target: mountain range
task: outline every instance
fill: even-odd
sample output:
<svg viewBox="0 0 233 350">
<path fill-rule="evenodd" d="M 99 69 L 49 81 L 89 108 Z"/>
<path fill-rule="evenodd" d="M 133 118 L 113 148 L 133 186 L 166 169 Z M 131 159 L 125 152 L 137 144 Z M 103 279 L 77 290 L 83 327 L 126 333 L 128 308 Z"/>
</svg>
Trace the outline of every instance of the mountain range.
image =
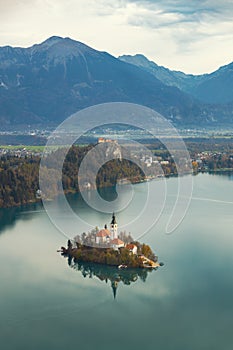
<svg viewBox="0 0 233 350">
<path fill-rule="evenodd" d="M 144 55 L 138 54 L 133 56 L 127 55 L 119 56 L 119 59 L 123 61 L 137 66 L 152 74 L 163 83 L 169 86 L 174 86 L 187 93 L 199 100 L 206 103 L 216 103 L 221 104 L 232 103 L 233 99 L 233 62 L 220 68 L 216 71 L 210 74 L 196 75 L 188 74 L 178 71 L 168 70 L 170 69 L 157 65 L 155 62 L 148 60 Z"/>
<path fill-rule="evenodd" d="M 106 52 L 100 52 L 80 42 L 71 39 L 54 36 L 39 44 L 26 48 L 5 46 L 0 48 L 0 121 L 2 128 L 11 128 L 15 126 L 36 125 L 48 126 L 57 124 L 76 111 L 89 106 L 106 102 L 130 102 L 144 105 L 152 108 L 161 113 L 178 126 L 193 126 L 232 125 L 233 119 L 233 63 L 220 69 L 213 73 L 200 76 L 188 75 L 181 72 L 172 71 L 157 65 L 141 55 L 115 57 Z"/>
</svg>

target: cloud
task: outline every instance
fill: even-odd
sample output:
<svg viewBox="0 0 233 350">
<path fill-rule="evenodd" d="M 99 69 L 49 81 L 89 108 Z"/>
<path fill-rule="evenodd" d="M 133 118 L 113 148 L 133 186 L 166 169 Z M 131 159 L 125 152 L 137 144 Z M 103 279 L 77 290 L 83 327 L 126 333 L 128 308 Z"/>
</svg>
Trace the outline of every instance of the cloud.
<svg viewBox="0 0 233 350">
<path fill-rule="evenodd" d="M 229 8 L 233 7 L 232 0 L 223 0 L 219 1 L 213 0 L 191 0 L 187 1 L 183 0 L 144 0 L 125 0 L 125 3 L 135 4 L 141 7 L 153 9 L 159 8 L 168 11 L 184 13 L 188 15 L 189 14 L 204 12 L 215 12 L 222 13 L 226 11 L 229 12 Z M 121 4 L 121 1 L 117 3 Z"/>
<path fill-rule="evenodd" d="M 121 7 L 127 15 L 126 21 L 129 26 L 137 27 L 155 33 L 155 38 L 159 32 L 159 35 L 169 42 L 171 40 L 176 47 L 175 49 L 173 44 L 172 52 L 176 54 L 180 51 L 184 54 L 190 54 L 203 47 L 203 44 L 207 46 L 213 45 L 215 40 L 217 46 L 221 39 L 226 41 L 227 46 L 231 38 L 233 41 L 233 24 L 232 20 L 233 8 L 233 2 L 228 0 L 223 0 L 219 1 L 213 0 L 162 0 L 158 1 L 148 0 L 125 0 L 122 5 L 122 1 L 116 1 L 119 8 Z"/>
<path fill-rule="evenodd" d="M 227 22 L 232 22 L 233 5 L 233 1 L 223 0 L 219 1 L 211 0 L 202 1 L 198 0 L 191 0 L 187 1 L 179 0 L 163 0 L 159 1 L 145 0 L 126 0 L 129 7 L 131 7 L 133 13 L 128 17 L 129 24 L 139 26 L 144 26 L 152 29 L 156 28 L 160 28 L 164 26 L 175 26 L 183 23 L 186 26 L 195 24 L 199 26 L 206 25 L 214 25 Z"/>
</svg>

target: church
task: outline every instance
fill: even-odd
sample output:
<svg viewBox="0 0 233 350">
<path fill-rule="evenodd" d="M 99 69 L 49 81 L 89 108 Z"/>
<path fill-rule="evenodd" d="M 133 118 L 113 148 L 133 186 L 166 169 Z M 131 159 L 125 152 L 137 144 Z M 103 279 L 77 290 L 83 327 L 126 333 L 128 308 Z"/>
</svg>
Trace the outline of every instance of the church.
<svg viewBox="0 0 233 350">
<path fill-rule="evenodd" d="M 110 226 L 109 230 L 106 223 L 103 230 L 102 228 L 96 235 L 96 244 L 101 245 L 110 245 L 113 249 L 117 250 L 120 248 L 125 246 L 124 242 L 118 238 L 118 228 L 115 215 L 113 212 L 112 219 L 110 225 Z"/>
</svg>

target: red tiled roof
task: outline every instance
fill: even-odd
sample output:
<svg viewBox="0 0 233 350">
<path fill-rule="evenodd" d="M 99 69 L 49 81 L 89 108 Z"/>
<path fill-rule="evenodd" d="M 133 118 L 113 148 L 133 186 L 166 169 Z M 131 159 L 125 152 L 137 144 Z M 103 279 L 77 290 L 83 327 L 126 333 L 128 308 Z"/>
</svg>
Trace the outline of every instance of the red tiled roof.
<svg viewBox="0 0 233 350">
<path fill-rule="evenodd" d="M 104 237 L 112 235 L 111 234 L 109 230 L 107 229 L 103 229 L 99 231 L 96 235 L 96 237 Z"/>
<path fill-rule="evenodd" d="M 127 244 L 126 247 L 127 249 L 132 250 L 136 247 L 137 249 L 137 246 L 133 244 Z"/>
<path fill-rule="evenodd" d="M 124 242 L 117 238 L 114 239 L 110 242 L 115 245 L 120 245 L 124 244 Z"/>
</svg>

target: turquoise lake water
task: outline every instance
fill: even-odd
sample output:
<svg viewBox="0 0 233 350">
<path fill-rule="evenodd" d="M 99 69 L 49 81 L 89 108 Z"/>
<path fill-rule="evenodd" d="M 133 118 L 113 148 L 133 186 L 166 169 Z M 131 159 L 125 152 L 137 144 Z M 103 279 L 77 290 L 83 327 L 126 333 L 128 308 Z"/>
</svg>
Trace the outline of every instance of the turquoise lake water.
<svg viewBox="0 0 233 350">
<path fill-rule="evenodd" d="M 66 244 L 67 239 L 51 222 L 40 204 L 0 211 L 0 337 L 2 350 L 24 350 L 97 349 L 194 350 L 231 350 L 233 346 L 233 207 L 233 178 L 230 174 L 220 175 L 204 175 L 193 176 L 194 184 L 193 198 L 185 218 L 172 235 L 165 234 L 165 227 L 172 207 L 177 180 L 173 178 L 167 180 L 168 194 L 166 205 L 158 223 L 141 240 L 150 244 L 164 266 L 153 272 L 139 271 L 123 272 L 120 280 L 117 269 L 92 266 L 77 266 L 57 253 L 57 249 Z M 84 203 L 78 195 L 73 195 L 68 198 L 75 210 L 84 220 L 80 227 L 73 227 L 66 213 L 58 213 L 59 219 L 66 222 L 67 227 L 76 234 L 85 231 L 85 221 L 100 227 L 111 219 L 109 215 L 93 211 Z M 116 214 L 119 225 L 140 213 L 145 191 L 146 183 L 134 185 L 135 195 L 132 206 Z M 151 213 L 143 212 L 140 229 L 132 220 L 129 228 L 132 234 L 137 236 L 146 224 Z M 153 181 L 150 189 L 155 191 L 155 207 L 158 181 Z M 107 189 L 104 196 L 115 196 L 111 189 Z"/>
</svg>

